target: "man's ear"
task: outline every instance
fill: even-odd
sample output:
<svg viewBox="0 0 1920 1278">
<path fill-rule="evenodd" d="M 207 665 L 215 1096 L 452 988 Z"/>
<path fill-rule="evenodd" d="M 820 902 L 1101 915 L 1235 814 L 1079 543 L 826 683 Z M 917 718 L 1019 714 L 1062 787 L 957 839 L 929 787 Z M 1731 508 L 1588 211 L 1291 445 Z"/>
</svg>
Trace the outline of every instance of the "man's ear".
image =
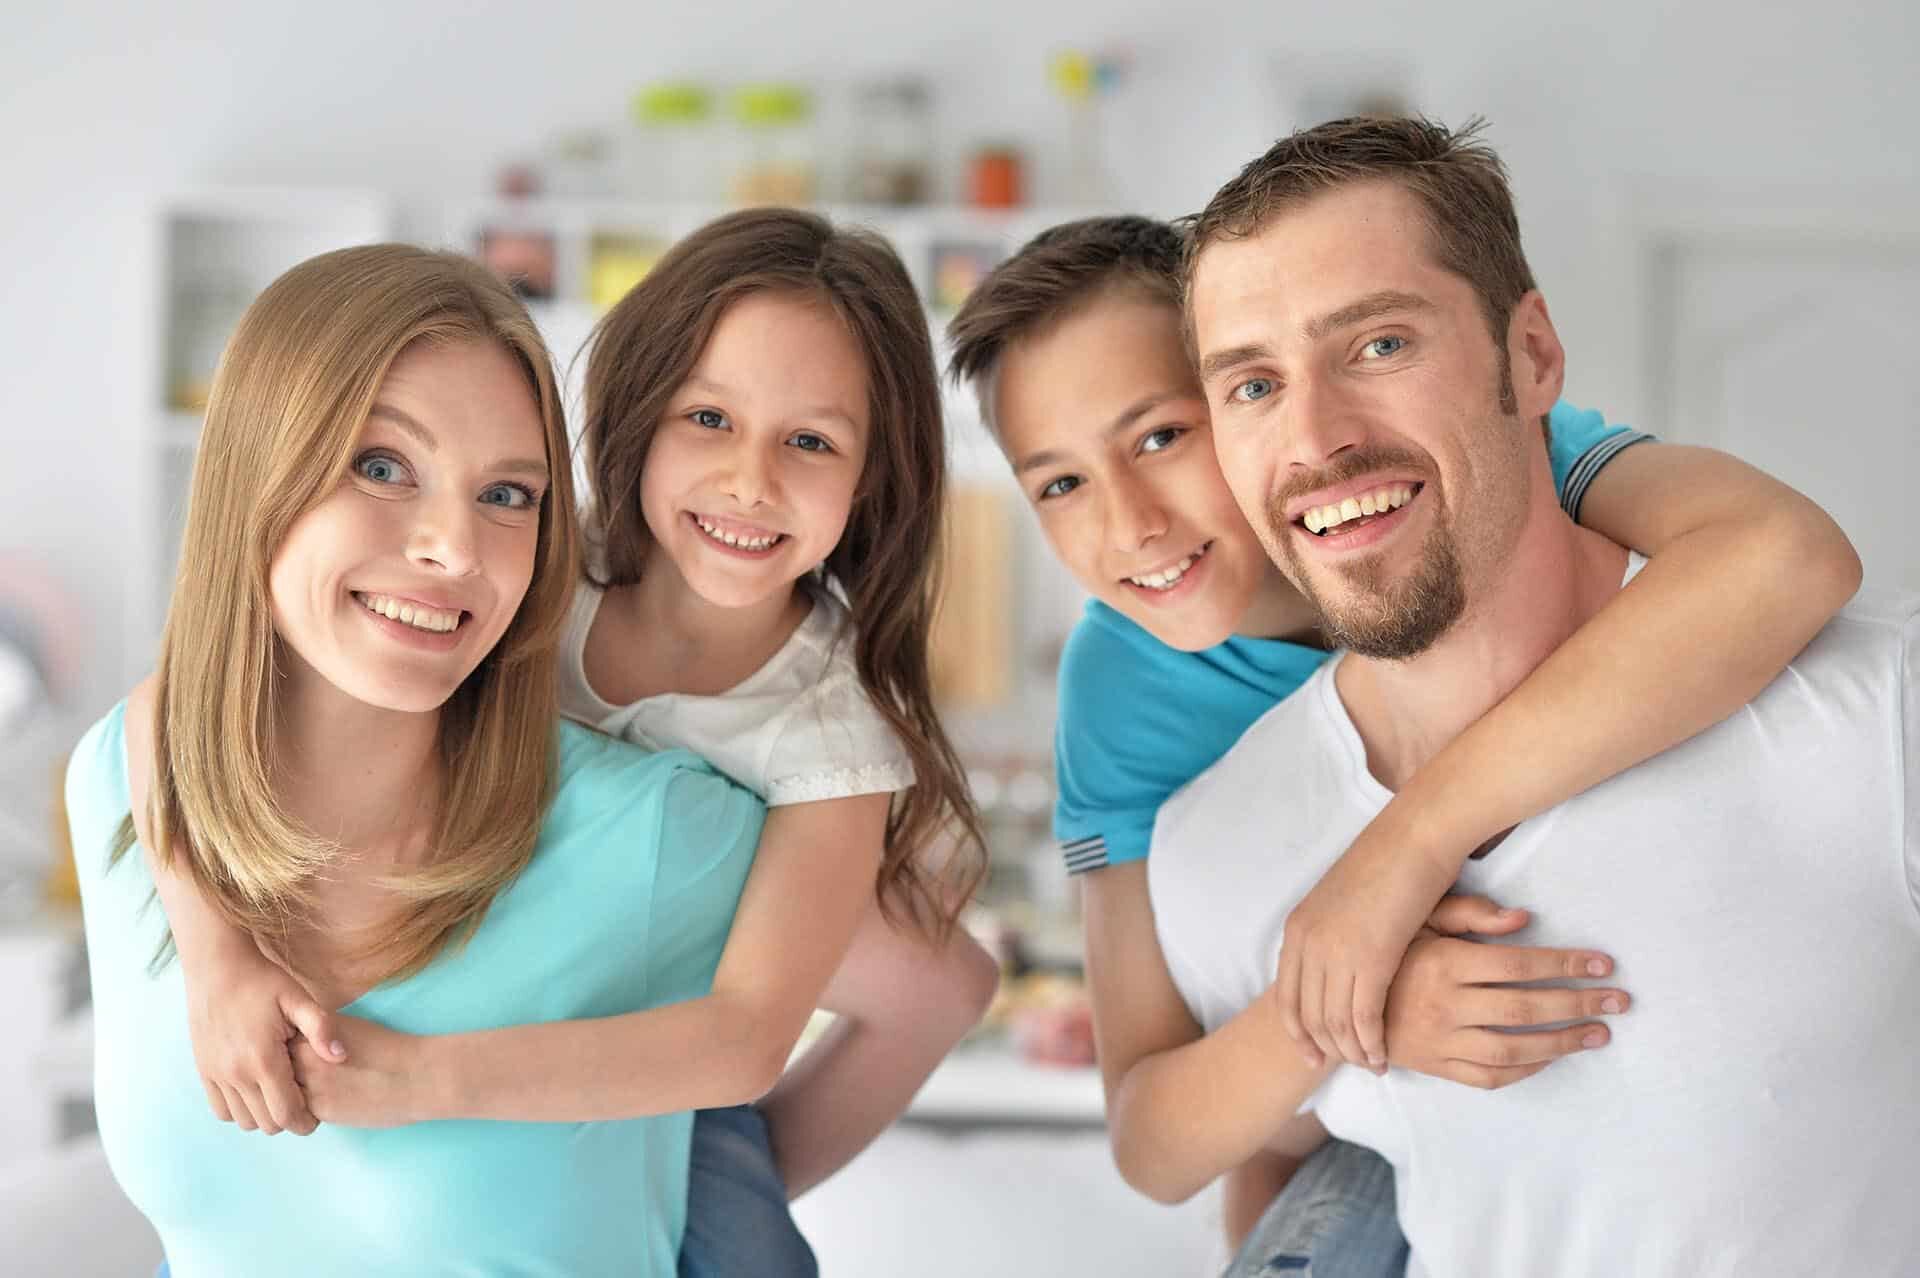
<svg viewBox="0 0 1920 1278">
<path fill-rule="evenodd" d="M 1545 416 L 1560 399 L 1565 376 L 1565 354 L 1542 294 L 1536 289 L 1526 293 L 1513 308 L 1508 327 L 1508 349 L 1517 416 L 1527 420 Z"/>
</svg>

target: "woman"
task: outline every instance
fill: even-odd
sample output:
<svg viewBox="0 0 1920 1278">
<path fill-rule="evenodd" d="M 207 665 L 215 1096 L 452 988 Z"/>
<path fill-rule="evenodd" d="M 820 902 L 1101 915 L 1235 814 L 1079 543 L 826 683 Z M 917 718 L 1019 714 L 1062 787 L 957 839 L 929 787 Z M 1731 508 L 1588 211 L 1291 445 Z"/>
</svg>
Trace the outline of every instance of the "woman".
<svg viewBox="0 0 1920 1278">
<path fill-rule="evenodd" d="M 184 990 L 141 849 L 189 876 L 220 913 L 307 980 L 320 1002 L 419 1035 L 619 1012 L 699 996 L 711 981 L 764 818 L 760 804 L 683 752 L 651 754 L 556 720 L 554 653 L 577 567 L 570 463 L 549 355 L 522 307 L 483 269 L 454 256 L 386 244 L 327 253 L 283 275 L 247 311 L 213 385 L 158 671 L 82 739 L 67 775 L 96 1011 L 96 1095 L 101 1136 L 119 1183 L 157 1228 L 177 1276 L 278 1272 L 672 1274 L 685 1214 L 689 1114 L 590 1124 L 437 1123 L 377 1132 L 327 1126 L 302 1143 L 260 1140 L 216 1119 L 201 1088 L 190 1048 Z"/>
</svg>

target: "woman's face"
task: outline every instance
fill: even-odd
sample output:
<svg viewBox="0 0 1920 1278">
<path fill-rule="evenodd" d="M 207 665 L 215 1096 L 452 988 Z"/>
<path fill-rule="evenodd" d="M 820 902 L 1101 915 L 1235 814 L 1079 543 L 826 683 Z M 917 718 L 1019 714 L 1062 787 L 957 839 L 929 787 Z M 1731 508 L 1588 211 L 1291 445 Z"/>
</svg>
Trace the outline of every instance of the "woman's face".
<svg viewBox="0 0 1920 1278">
<path fill-rule="evenodd" d="M 1166 303 L 1122 290 L 1095 299 L 1050 328 L 1015 343 L 1000 360 L 992 408 L 996 433 L 1055 553 L 1085 589 L 1173 648 L 1196 652 L 1230 638 L 1277 576 L 1221 474 L 1210 439 L 1208 411 L 1181 344 L 1178 312 Z"/>
<path fill-rule="evenodd" d="M 867 369 L 861 351 L 837 313 L 820 300 L 762 291 L 737 300 L 722 314 L 687 381 L 675 392 L 651 442 L 641 479 L 641 509 L 655 544 L 692 591 L 721 607 L 745 607 L 784 593 L 831 554 L 845 529 L 863 469 L 870 428 Z"/>
<path fill-rule="evenodd" d="M 506 632 L 531 582 L 548 473 L 542 418 L 526 376 L 513 357 L 496 342 L 416 343 L 395 359 L 356 441 L 352 462 L 334 490 L 296 520 L 269 564 L 269 586 L 275 631 L 287 650 L 291 677 L 313 676 L 367 706 L 417 713 L 439 708 Z"/>
</svg>

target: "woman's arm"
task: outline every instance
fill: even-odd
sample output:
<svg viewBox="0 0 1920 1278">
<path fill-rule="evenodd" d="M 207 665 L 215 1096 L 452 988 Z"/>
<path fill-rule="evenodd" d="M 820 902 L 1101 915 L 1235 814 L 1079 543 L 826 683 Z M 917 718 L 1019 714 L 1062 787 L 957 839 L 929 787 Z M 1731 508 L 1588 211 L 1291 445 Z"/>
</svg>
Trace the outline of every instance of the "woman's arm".
<svg viewBox="0 0 1920 1278">
<path fill-rule="evenodd" d="M 1809 499 L 1731 456 L 1701 448 L 1643 442 L 1622 452 L 1593 480 L 1580 509 L 1583 524 L 1651 556 L 1645 569 L 1512 692 L 1422 768 L 1288 918 L 1278 980 L 1288 1034 L 1314 1060 L 1320 1052 L 1381 1069 L 1388 1046 L 1382 1023 L 1388 985 L 1417 927 L 1476 847 L 1514 825 L 1700 732 L 1738 710 L 1782 670 L 1858 588 L 1862 567 L 1849 541 L 1829 516 Z"/>
<path fill-rule="evenodd" d="M 772 808 L 709 994 L 635 1013 L 430 1037 L 393 1036 L 386 1049 L 360 1059 L 365 1026 L 350 1026 L 346 1041 L 353 1057 L 305 1082 L 312 1111 L 324 1122 L 371 1127 L 445 1118 L 572 1122 L 621 1119 L 756 1100 L 772 1086 L 847 947 L 873 889 L 890 795 L 877 794 Z"/>
<path fill-rule="evenodd" d="M 956 928 L 943 944 L 905 924 L 897 928 L 870 904 L 846 958 L 828 985 L 821 1004 L 840 1018 L 785 1074 L 760 1105 L 769 1125 L 778 1168 L 791 1198 L 797 1198 L 846 1165 L 903 1112 L 937 1065 L 981 1018 L 998 984 L 996 961 L 962 929 Z"/>
</svg>

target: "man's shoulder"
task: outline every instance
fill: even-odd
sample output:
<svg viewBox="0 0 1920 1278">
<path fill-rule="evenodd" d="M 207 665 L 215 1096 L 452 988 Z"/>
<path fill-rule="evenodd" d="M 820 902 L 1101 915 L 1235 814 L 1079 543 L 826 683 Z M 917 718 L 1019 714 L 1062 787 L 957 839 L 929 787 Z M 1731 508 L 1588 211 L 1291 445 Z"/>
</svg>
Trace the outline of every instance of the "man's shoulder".
<svg viewBox="0 0 1920 1278">
<path fill-rule="evenodd" d="M 1152 854 L 1155 858 L 1189 849 L 1201 853 L 1224 831 L 1258 828 L 1267 815 L 1287 811 L 1311 783 L 1309 769 L 1288 766 L 1288 760 L 1316 759 L 1338 750 L 1337 725 L 1325 704 L 1336 663 L 1331 661 L 1316 671 L 1296 693 L 1283 699 L 1255 720 L 1220 758 L 1171 795 L 1162 806 L 1155 825 Z"/>
</svg>

